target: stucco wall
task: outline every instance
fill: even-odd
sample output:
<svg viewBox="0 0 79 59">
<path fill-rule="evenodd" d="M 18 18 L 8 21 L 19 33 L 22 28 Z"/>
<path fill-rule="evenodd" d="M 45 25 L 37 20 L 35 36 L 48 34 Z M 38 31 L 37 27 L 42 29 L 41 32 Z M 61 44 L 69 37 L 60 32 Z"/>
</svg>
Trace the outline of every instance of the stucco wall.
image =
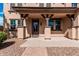
<svg viewBox="0 0 79 59">
<path fill-rule="evenodd" d="M 71 7 L 71 3 L 64 3 L 66 4 L 60 3 L 51 3 L 51 7 Z"/>
<path fill-rule="evenodd" d="M 4 6 L 4 17 L 5 21 L 4 19 L 5 24 L 4 25 L 5 31 L 7 31 L 8 35 L 8 37 L 12 37 L 13 36 L 14 37 L 16 33 L 16 37 L 17 35 L 17 31 L 9 31 L 10 25 L 10 20 L 13 19 L 17 19 L 17 20 L 20 19 L 20 14 L 16 12 L 9 12 L 11 11 L 10 8 L 10 4 L 9 3 L 5 3 Z M 17 22 L 18 21 L 16 21 L 16 22 Z"/>
<path fill-rule="evenodd" d="M 4 11 L 5 23 L 5 28 L 9 27 L 10 25 L 10 20 L 13 19 L 18 19 L 16 20 L 21 19 L 20 14 L 16 12 L 11 12 L 10 8 L 10 4 L 6 3 L 5 5 L 4 3 Z"/>
</svg>

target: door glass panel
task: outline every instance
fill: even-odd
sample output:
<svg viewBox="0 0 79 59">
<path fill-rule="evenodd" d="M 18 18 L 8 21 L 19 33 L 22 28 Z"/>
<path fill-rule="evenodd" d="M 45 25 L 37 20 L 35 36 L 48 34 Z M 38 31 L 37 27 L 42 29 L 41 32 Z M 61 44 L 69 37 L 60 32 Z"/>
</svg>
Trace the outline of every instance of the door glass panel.
<svg viewBox="0 0 79 59">
<path fill-rule="evenodd" d="M 33 20 L 32 23 L 32 33 L 34 34 L 38 34 L 39 32 L 39 21 L 37 20 Z"/>
<path fill-rule="evenodd" d="M 37 31 L 38 29 L 38 23 L 36 22 L 33 23 L 34 31 Z"/>
<path fill-rule="evenodd" d="M 55 24 L 56 26 L 56 31 L 60 31 L 60 20 L 56 20 Z"/>
</svg>

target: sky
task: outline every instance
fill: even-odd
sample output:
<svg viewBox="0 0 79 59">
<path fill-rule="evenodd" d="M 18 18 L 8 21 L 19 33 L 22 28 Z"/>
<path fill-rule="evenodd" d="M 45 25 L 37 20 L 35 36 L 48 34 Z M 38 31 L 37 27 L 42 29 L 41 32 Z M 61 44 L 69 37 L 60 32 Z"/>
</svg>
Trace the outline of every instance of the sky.
<svg viewBox="0 0 79 59">
<path fill-rule="evenodd" d="M 0 3 L 0 26 L 4 25 L 3 24 L 3 3 Z"/>
</svg>

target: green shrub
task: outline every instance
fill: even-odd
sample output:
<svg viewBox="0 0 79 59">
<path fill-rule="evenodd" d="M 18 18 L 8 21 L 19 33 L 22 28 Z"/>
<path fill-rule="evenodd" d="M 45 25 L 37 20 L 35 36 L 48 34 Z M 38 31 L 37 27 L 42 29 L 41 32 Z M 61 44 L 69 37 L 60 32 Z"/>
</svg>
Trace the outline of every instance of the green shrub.
<svg viewBox="0 0 79 59">
<path fill-rule="evenodd" d="M 1 43 L 7 39 L 7 34 L 4 32 L 0 32 L 0 43 Z"/>
</svg>

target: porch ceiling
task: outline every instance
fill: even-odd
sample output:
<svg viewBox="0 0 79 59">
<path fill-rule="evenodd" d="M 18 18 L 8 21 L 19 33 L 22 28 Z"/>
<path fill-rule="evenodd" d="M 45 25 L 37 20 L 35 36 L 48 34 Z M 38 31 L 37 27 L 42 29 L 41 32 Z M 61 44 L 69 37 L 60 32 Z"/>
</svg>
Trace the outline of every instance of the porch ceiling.
<svg viewBox="0 0 79 59">
<path fill-rule="evenodd" d="M 25 15 L 25 13 L 29 14 L 32 13 L 30 14 L 35 13 L 42 13 L 40 14 L 47 13 L 66 13 L 70 14 L 68 13 L 73 14 L 77 11 L 74 11 L 77 9 L 73 7 L 13 7 L 13 8 L 15 11 L 23 14 L 24 13 Z"/>
</svg>

